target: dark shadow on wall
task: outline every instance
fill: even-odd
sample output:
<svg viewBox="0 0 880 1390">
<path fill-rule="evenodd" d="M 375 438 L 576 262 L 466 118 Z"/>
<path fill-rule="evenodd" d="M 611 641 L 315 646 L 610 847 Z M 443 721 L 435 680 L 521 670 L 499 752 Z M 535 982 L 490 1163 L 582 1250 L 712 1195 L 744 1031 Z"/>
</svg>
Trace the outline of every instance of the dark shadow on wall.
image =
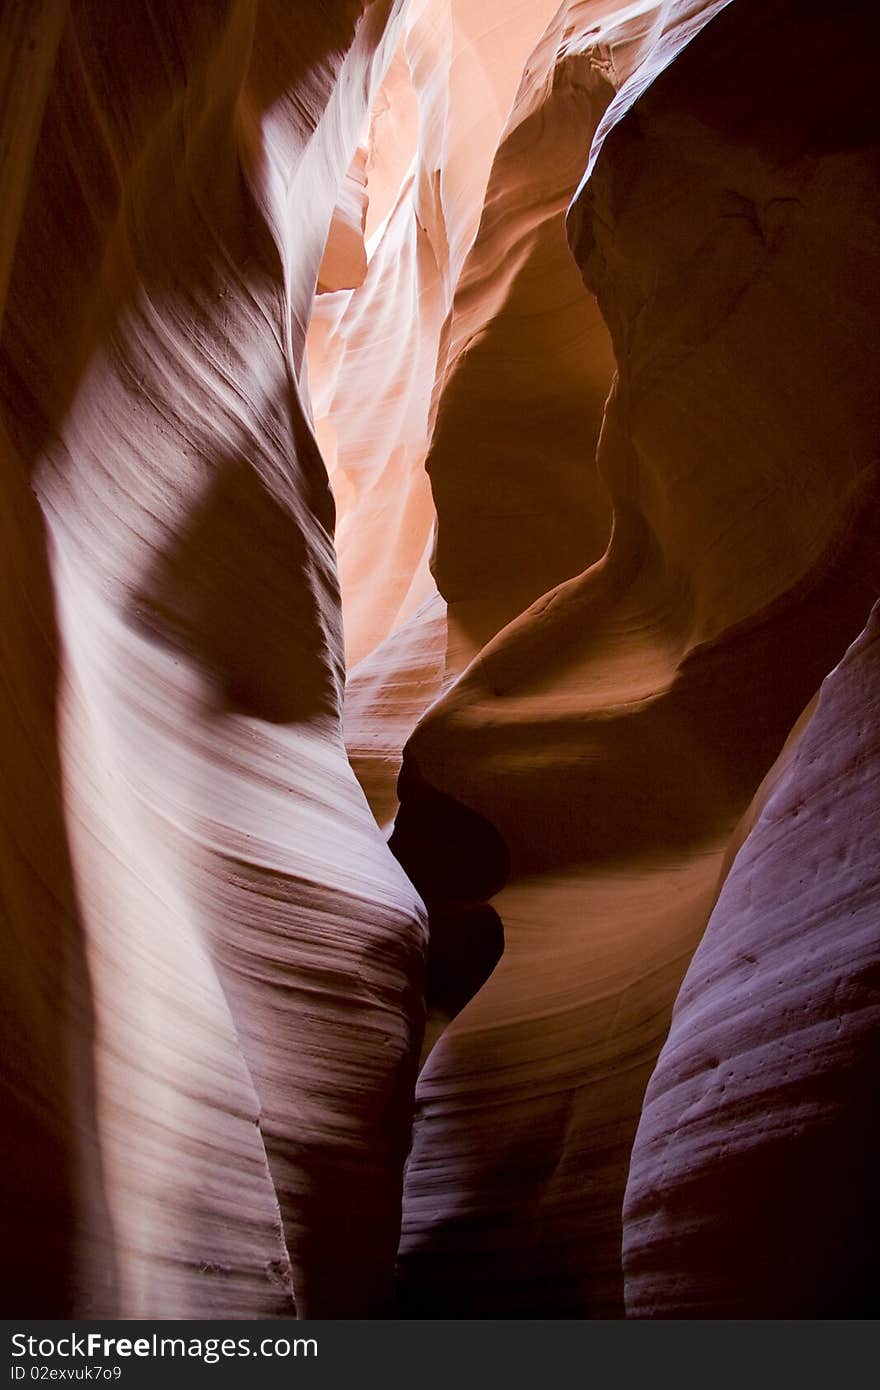
<svg viewBox="0 0 880 1390">
<path fill-rule="evenodd" d="M 3 770 L 3 813 L 0 822 L 0 969 L 3 981 L 3 1006 L 0 1012 L 0 1225 L 3 1235 L 0 1299 L 5 1317 L 114 1316 L 116 1279 L 110 1216 L 104 1194 L 97 1134 L 93 1006 L 85 942 L 67 839 L 58 736 L 59 641 L 42 518 L 2 430 L 2 552 L 0 586 L 0 754 Z"/>
<path fill-rule="evenodd" d="M 428 910 L 429 926 L 426 990 L 428 1018 L 423 1058 L 447 1023 L 466 1006 L 492 974 L 504 952 L 504 928 L 501 918 L 487 900 L 502 888 L 509 874 L 509 857 L 506 844 L 490 822 L 460 802 L 432 788 L 420 774 L 413 754 L 405 754 L 397 787 L 402 806 L 388 845 L 417 889 Z"/>
<path fill-rule="evenodd" d="M 129 616 L 148 636 L 198 662 L 213 690 L 213 708 L 220 712 L 245 714 L 271 723 L 287 724 L 335 714 L 339 674 L 330 662 L 318 604 L 309 584 L 310 567 L 302 530 L 271 493 L 252 465 L 242 458 L 218 461 L 204 498 L 194 507 L 181 530 L 171 539 L 132 604 Z M 320 663 L 313 658 L 322 652 L 326 659 Z"/>
</svg>

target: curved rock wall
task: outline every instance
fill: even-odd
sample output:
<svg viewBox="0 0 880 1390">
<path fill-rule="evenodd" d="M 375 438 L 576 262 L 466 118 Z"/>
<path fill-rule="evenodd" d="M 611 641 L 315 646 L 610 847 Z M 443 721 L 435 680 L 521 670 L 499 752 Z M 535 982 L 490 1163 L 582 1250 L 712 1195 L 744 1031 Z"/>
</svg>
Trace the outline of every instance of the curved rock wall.
<svg viewBox="0 0 880 1390">
<path fill-rule="evenodd" d="M 815 709 L 784 771 L 758 794 L 752 828 L 726 882 L 678 997 L 669 1034 L 647 1093 L 632 1158 L 625 1209 L 624 1263 L 628 1312 L 638 1317 L 870 1317 L 876 1315 L 875 1255 L 879 1216 L 874 1180 L 880 1144 L 875 1096 L 878 1061 L 878 871 L 875 827 L 880 685 L 877 610 L 866 629 L 823 683 Z"/>
<path fill-rule="evenodd" d="M 16 238 L 3 330 L 3 409 L 9 437 L 4 470 L 17 630 L 7 630 L 12 767 L 3 892 L 11 922 L 13 1099 L 26 1127 L 9 1139 L 8 1309 L 151 1316 L 272 1314 L 296 1307 L 306 1314 L 381 1311 L 387 1304 L 400 1218 L 400 1190 L 421 1025 L 424 924 L 421 903 L 385 847 L 345 757 L 339 717 L 343 672 L 330 494 L 299 384 L 306 322 L 333 204 L 397 34 L 398 4 L 307 9 L 241 2 L 210 6 L 80 4 L 65 18 Z M 31 1222 L 55 1226 L 48 1250 L 62 1248 L 54 1280 Z"/>
<path fill-rule="evenodd" d="M 677 1000 L 672 1026 L 647 1092 L 630 1168 L 624 1219 L 627 1310 L 641 1317 L 867 1317 L 878 1312 L 873 1262 L 877 1236 L 877 1018 L 877 612 L 837 665 L 833 660 L 858 630 L 877 582 L 876 484 L 878 412 L 872 361 L 877 349 L 880 133 L 862 54 L 877 41 L 878 20 L 865 6 L 844 5 L 830 33 L 818 6 L 778 6 L 731 8 L 647 99 L 641 131 L 665 126 L 671 138 L 684 106 L 717 150 L 722 131 L 727 175 L 715 198 L 738 200 L 731 231 L 747 215 L 756 245 L 754 270 L 745 277 L 746 251 L 730 244 L 694 276 L 722 271 L 730 293 L 725 321 L 698 325 L 704 356 L 722 339 L 743 341 L 746 319 L 752 339 L 726 417 L 749 442 L 737 450 L 730 488 L 761 503 L 754 514 L 728 507 L 725 520 L 745 571 L 736 587 L 742 602 L 763 575 L 771 592 L 789 584 L 778 627 L 779 654 L 768 670 L 774 700 L 788 697 L 799 649 L 819 653 L 832 670 L 747 815 L 738 852 Z M 744 103 L 731 116 L 729 70 L 757 49 L 765 59 Z M 836 518 L 862 494 L 868 499 L 841 537 L 835 539 Z M 837 597 L 805 630 L 800 615 L 836 587 Z M 730 590 L 729 582 L 707 570 L 701 586 L 705 594 Z M 785 63 L 791 75 L 782 90 L 771 75 Z M 829 577 L 843 564 L 844 586 Z M 696 132 L 685 147 L 700 155 Z"/>
<path fill-rule="evenodd" d="M 572 248 L 611 331 L 617 368 L 597 457 L 614 509 L 612 538 L 603 559 L 545 595 L 493 638 L 408 740 L 394 848 L 428 898 L 440 878 L 447 908 L 486 892 L 503 921 L 507 949 L 491 979 L 441 1036 L 420 1076 L 413 1152 L 407 1170 L 401 1276 L 410 1307 L 457 1315 L 622 1313 L 621 1206 L 640 1109 L 683 974 L 714 901 L 733 829 L 804 705 L 861 627 L 879 586 L 875 511 L 877 416 L 873 344 L 877 312 L 876 157 L 864 119 L 869 103 L 857 57 L 873 21 L 854 6 L 832 49 L 818 17 L 795 5 L 757 6 L 739 1 L 696 34 L 685 6 L 668 11 L 642 66 L 610 107 L 568 222 Z M 449 813 L 438 828 L 436 793 L 480 816 L 500 837 L 511 861 L 506 884 L 476 881 Z M 674 1309 L 677 1248 L 671 1228 L 668 1245 L 651 1250 L 653 1286 Z M 640 1211 L 657 1212 L 654 1167 L 638 1179 Z M 438 492 L 437 576 L 442 587 L 446 498 Z M 704 1205 L 702 1260 L 709 1260 L 715 1209 Z M 842 1241 L 853 1211 L 840 1208 L 828 1218 Z M 740 79 L 758 51 L 764 56 L 744 99 Z M 821 121 L 809 115 L 821 76 L 825 96 Z M 466 550 L 464 506 L 450 545 Z M 827 264 L 828 244 L 847 244 L 847 255 Z M 644 1216 L 641 1229 L 663 1230 L 661 1218 Z M 776 72 L 797 74 L 781 87 Z"/>
<path fill-rule="evenodd" d="M 879 26 L 868 5 L 797 0 L 336 0 L 332 3 L 9 5 L 0 44 L 5 96 L 0 153 L 3 748 L 6 788 L 2 835 L 4 1305 L 11 1315 L 476 1317 L 861 1316 L 877 1310 L 873 1287 L 876 1040 L 876 633 L 864 625 L 880 590 L 877 506 L 878 132 L 870 61 Z"/>
</svg>

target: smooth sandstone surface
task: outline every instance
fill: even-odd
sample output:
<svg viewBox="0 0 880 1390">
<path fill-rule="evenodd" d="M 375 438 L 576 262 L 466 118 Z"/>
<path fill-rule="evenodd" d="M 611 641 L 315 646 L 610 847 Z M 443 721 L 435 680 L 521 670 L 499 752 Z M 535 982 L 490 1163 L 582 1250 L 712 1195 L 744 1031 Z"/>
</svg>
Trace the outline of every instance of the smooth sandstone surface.
<svg viewBox="0 0 880 1390">
<path fill-rule="evenodd" d="M 870 1317 L 876 1314 L 875 1256 L 879 1213 L 874 1184 L 880 1136 L 875 1098 L 878 1061 L 878 861 L 875 800 L 880 718 L 880 633 L 876 608 L 870 623 L 828 678 L 783 775 L 758 793 L 753 826 L 728 877 L 677 999 L 672 1025 L 647 1093 L 632 1159 L 626 1198 L 624 1258 L 628 1312 L 637 1317 Z"/>
<path fill-rule="evenodd" d="M 29 1316 L 814 1317 L 875 1315 L 877 1004 L 877 633 L 880 264 L 880 200 L 872 6 L 795 0 L 347 0 L 291 7 L 276 1 L 9 5 L 0 30 L 0 426 L 3 811 L 1 848 L 3 1307 Z"/>
<path fill-rule="evenodd" d="M 691 951 L 700 939 L 736 823 L 818 683 L 858 633 L 877 591 L 876 473 L 877 399 L 873 359 L 878 287 L 876 158 L 864 145 L 865 80 L 843 32 L 829 74 L 828 35 L 798 7 L 734 5 L 720 14 L 630 104 L 624 88 L 600 130 L 601 148 L 568 218 L 572 248 L 610 328 L 618 370 L 605 412 L 597 460 L 615 509 L 611 542 L 602 560 L 542 598 L 491 640 L 413 734 L 405 751 L 402 804 L 392 845 L 429 901 L 439 886 L 449 899 L 491 899 L 504 924 L 506 954 L 489 982 L 442 1035 L 420 1076 L 414 1144 L 406 1179 L 402 1276 L 409 1307 L 471 1317 L 503 1313 L 618 1315 L 624 1311 L 621 1206 L 643 1097 Z M 447 821 L 444 873 L 434 797 L 438 792 L 484 819 L 510 856 L 480 882 Z M 769 57 L 742 99 L 738 78 L 756 51 Z M 820 75 L 825 93 L 822 121 L 806 121 Z M 828 1219 L 846 1232 L 853 1211 L 843 1203 Z M 772 77 L 788 62 L 796 75 L 779 92 Z M 662 1250 L 652 1251 L 656 1285 L 667 1279 Z M 706 1260 L 716 1212 L 704 1212 Z M 828 240 L 849 248 L 829 265 Z M 675 1272 L 675 1232 L 669 1232 L 670 1280 Z M 850 23 L 872 22 L 855 6 Z"/>
<path fill-rule="evenodd" d="M 4 973 L 12 1002 L 5 1078 L 19 1122 L 5 1127 L 8 1309 L 133 1316 L 258 1315 L 303 1314 L 372 1313 L 387 1308 L 400 1219 L 400 1189 L 421 1028 L 425 931 L 422 904 L 387 850 L 352 772 L 341 740 L 342 651 L 330 497 L 300 384 L 306 321 L 335 200 L 399 26 L 399 5 L 340 5 L 322 10 L 233 3 L 210 7 L 78 5 L 63 25 L 14 245 L 3 329 L 4 511 L 14 628 L 5 627 L 10 775 L 4 868 Z"/>
</svg>

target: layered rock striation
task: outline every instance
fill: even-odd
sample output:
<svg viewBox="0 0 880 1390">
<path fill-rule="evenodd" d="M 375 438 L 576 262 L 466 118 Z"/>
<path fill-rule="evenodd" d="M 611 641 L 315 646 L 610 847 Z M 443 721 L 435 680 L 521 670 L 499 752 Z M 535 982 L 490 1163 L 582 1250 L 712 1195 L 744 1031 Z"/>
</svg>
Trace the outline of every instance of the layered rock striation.
<svg viewBox="0 0 880 1390">
<path fill-rule="evenodd" d="M 424 915 L 419 899 L 385 846 L 344 753 L 340 711 L 344 674 L 331 499 L 302 384 L 305 329 L 333 206 L 401 20 L 399 4 L 290 10 L 289 5 L 111 6 L 77 5 L 48 33 L 49 13 L 22 6 L 16 61 L 21 70 L 47 52 L 40 137 L 10 172 L 24 183 L 20 219 L 5 248 L 11 266 L 3 327 L 5 583 L 14 623 L 6 632 L 3 734 L 10 742 L 4 881 L 10 1122 L 4 1192 L 13 1202 L 6 1226 L 10 1311 L 76 1311 L 97 1316 L 273 1315 L 355 1313 L 387 1310 L 400 1218 L 400 1192 L 422 1022 Z"/>
<path fill-rule="evenodd" d="M 877 1137 L 876 626 L 880 193 L 871 7 L 789 0 L 394 0 L 293 7 L 266 0 L 196 5 L 11 5 L 0 41 L 6 96 L 0 163 L 4 810 L 2 848 L 5 1305 L 12 1314 L 119 1316 L 731 1317 L 872 1315 Z"/>
</svg>

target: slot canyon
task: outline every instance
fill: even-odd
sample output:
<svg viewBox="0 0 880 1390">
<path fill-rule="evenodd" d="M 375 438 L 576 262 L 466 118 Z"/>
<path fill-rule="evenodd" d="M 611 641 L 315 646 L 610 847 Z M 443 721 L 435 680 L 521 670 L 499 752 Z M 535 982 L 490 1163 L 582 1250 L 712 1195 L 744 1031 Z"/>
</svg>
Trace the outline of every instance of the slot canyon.
<svg viewBox="0 0 880 1390">
<path fill-rule="evenodd" d="M 2 1085 L 3 1314 L 45 1318 L 812 1319 L 877 1317 L 880 1030 L 880 115 L 876 94 L 880 10 L 861 0 L 106 0 L 5 0 L 0 21 L 0 280 Z"/>
</svg>

